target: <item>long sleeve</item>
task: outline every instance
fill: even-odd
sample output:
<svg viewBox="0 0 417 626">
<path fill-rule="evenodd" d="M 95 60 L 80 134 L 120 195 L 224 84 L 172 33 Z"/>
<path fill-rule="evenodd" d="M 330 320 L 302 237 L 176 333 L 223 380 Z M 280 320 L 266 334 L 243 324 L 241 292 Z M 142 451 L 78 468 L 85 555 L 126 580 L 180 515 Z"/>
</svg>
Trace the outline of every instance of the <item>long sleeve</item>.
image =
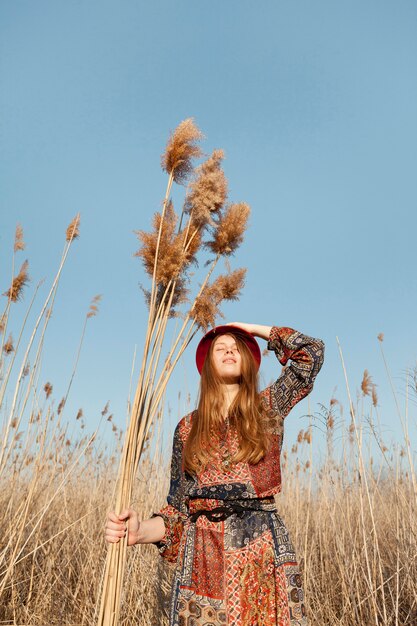
<svg viewBox="0 0 417 626">
<path fill-rule="evenodd" d="M 273 326 L 271 331 L 268 343 L 268 349 L 274 351 L 280 363 L 285 367 L 278 379 L 269 389 L 271 403 L 281 416 L 285 417 L 296 404 L 310 393 L 317 375 L 323 363 L 324 357 L 324 344 L 322 340 L 307 336 L 291 328 Z M 292 362 L 287 365 L 288 361 Z"/>
<path fill-rule="evenodd" d="M 181 421 L 177 426 L 174 433 L 171 467 L 170 487 L 167 499 L 167 505 L 158 512 L 153 515 L 162 517 L 164 521 L 166 531 L 164 536 L 160 542 L 154 543 L 158 548 L 160 553 L 168 562 L 175 563 L 177 559 L 185 522 L 187 518 L 187 514 L 186 491 L 187 483 L 185 475 L 182 469 L 182 457 L 183 445 L 180 434 Z"/>
</svg>

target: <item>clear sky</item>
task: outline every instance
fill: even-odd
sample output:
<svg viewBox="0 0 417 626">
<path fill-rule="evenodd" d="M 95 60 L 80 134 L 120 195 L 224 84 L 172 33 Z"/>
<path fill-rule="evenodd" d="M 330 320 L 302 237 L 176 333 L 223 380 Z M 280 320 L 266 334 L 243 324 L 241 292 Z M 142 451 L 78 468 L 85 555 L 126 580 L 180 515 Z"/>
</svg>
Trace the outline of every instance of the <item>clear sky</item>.
<svg viewBox="0 0 417 626">
<path fill-rule="evenodd" d="M 378 387 L 381 420 L 387 441 L 403 439 L 383 366 L 377 334 L 384 332 L 384 349 L 403 407 L 406 369 L 417 365 L 416 205 L 417 201 L 417 4 L 412 0 L 335 2 L 331 0 L 262 1 L 230 0 L 226 2 L 117 0 L 3 0 L 0 6 L 0 241 L 1 291 L 8 289 L 14 230 L 18 221 L 23 225 L 27 247 L 20 259 L 29 258 L 32 287 L 45 276 L 42 294 L 46 293 L 60 258 L 66 227 L 78 210 L 81 214 L 81 237 L 73 246 L 62 280 L 45 347 L 42 380 L 51 380 L 58 402 L 68 382 L 84 318 L 92 296 L 103 294 L 99 316 L 90 321 L 68 409 L 68 418 L 80 405 L 92 427 L 107 400 L 118 424 L 123 424 L 134 346 L 140 354 L 147 314 L 138 285 L 144 279 L 139 260 L 132 258 L 138 244 L 132 230 L 149 228 L 152 213 L 159 209 L 167 181 L 158 164 L 170 130 L 186 117 L 193 117 L 206 136 L 205 152 L 220 147 L 227 153 L 224 168 L 230 184 L 230 200 L 248 202 L 253 210 L 245 242 L 232 261 L 233 267 L 248 266 L 247 284 L 240 302 L 226 307 L 227 320 L 291 326 L 326 341 L 326 361 L 309 401 L 314 413 L 335 394 L 349 412 L 336 338 L 341 341 L 354 397 L 367 367 Z M 194 393 L 198 380 L 191 347 L 168 394 L 174 422 L 178 417 L 177 390 Z M 305 425 L 306 400 L 289 417 L 287 442 Z M 263 368 L 263 380 L 268 381 L 276 370 L 270 358 Z M 29 289 L 23 302 L 15 306 L 16 316 L 29 301 Z M 415 395 L 409 416 L 415 425 Z"/>
</svg>

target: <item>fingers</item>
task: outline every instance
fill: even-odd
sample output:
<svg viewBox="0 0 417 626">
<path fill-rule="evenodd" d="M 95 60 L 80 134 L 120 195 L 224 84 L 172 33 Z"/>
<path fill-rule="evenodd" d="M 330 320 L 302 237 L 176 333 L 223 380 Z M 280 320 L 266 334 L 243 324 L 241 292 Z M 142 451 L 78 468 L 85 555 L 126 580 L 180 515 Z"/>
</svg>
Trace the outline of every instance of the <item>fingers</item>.
<svg viewBox="0 0 417 626">
<path fill-rule="evenodd" d="M 116 543 L 122 538 L 126 535 L 126 529 L 123 523 L 116 524 L 111 522 L 108 522 L 105 528 L 105 540 L 112 543 Z"/>
<path fill-rule="evenodd" d="M 121 520 L 126 520 L 131 517 L 136 513 L 131 509 L 125 509 L 119 514 L 118 518 Z"/>
<path fill-rule="evenodd" d="M 120 539 L 124 537 L 126 533 L 126 531 L 109 531 L 107 529 L 104 536 L 106 541 L 110 543 L 117 543 L 121 540 Z"/>
<path fill-rule="evenodd" d="M 110 512 L 107 519 L 104 534 L 106 541 L 111 543 L 115 543 L 119 542 L 121 538 L 125 536 L 126 532 L 126 526 L 125 522 L 121 521 L 117 515 L 113 512 Z"/>
<path fill-rule="evenodd" d="M 230 322 L 223 325 L 229 325 L 234 326 L 242 329 L 245 330 L 245 331 L 253 334 L 252 328 L 253 326 L 253 324 L 238 322 Z"/>
<path fill-rule="evenodd" d="M 137 515 L 136 511 L 132 509 L 125 509 L 118 515 L 113 511 L 109 512 L 108 515 L 108 519 L 116 523 L 121 521 L 125 521 Z"/>
<path fill-rule="evenodd" d="M 131 509 L 126 509 L 118 515 L 113 511 L 109 512 L 107 519 L 104 533 L 106 541 L 113 543 L 119 542 L 121 538 L 125 537 L 127 530 L 127 521 L 135 517 L 137 518 L 137 513 Z"/>
</svg>

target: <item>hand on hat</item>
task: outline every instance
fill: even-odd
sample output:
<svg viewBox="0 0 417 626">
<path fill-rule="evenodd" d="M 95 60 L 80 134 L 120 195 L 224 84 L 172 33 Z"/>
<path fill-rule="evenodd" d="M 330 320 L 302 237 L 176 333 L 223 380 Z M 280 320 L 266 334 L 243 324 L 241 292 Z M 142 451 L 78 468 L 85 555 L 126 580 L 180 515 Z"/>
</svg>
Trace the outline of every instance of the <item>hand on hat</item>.
<svg viewBox="0 0 417 626">
<path fill-rule="evenodd" d="M 267 340 L 269 339 L 272 327 L 272 326 L 261 325 L 255 324 L 251 324 L 239 322 L 232 322 L 224 325 L 229 325 L 238 327 L 247 332 L 257 337 Z"/>
<path fill-rule="evenodd" d="M 238 327 L 247 332 L 251 334 L 254 334 L 253 328 L 256 325 L 252 324 L 237 322 L 230 322 L 223 325 L 228 326 L 233 326 Z"/>
</svg>

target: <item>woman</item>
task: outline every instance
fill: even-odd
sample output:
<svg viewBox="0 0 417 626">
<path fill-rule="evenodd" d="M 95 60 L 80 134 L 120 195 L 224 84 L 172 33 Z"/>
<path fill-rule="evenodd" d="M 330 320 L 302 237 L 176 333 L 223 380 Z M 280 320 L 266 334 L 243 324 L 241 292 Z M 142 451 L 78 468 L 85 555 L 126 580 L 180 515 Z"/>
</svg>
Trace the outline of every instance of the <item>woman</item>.
<svg viewBox="0 0 417 626">
<path fill-rule="evenodd" d="M 323 362 L 324 346 L 322 341 L 304 335 L 290 328 L 237 323 L 217 327 L 205 335 L 198 345 L 196 359 L 201 376 L 198 409 L 180 420 L 174 435 L 170 488 L 167 505 L 149 520 L 139 522 L 137 513 L 129 509 L 119 515 L 109 513 L 105 535 L 108 542 L 116 542 L 125 535 L 128 520 L 128 544 L 155 543 L 163 557 L 176 565 L 172 593 L 170 626 L 306 626 L 301 579 L 294 551 L 285 526 L 276 511 L 274 495 L 281 490 L 280 455 L 283 437 L 283 420 L 295 404 L 309 393 Z M 257 374 L 262 357 L 255 336 L 268 341 L 268 349 L 274 351 L 281 364 L 286 365 L 276 382 L 258 394 Z"/>
</svg>

